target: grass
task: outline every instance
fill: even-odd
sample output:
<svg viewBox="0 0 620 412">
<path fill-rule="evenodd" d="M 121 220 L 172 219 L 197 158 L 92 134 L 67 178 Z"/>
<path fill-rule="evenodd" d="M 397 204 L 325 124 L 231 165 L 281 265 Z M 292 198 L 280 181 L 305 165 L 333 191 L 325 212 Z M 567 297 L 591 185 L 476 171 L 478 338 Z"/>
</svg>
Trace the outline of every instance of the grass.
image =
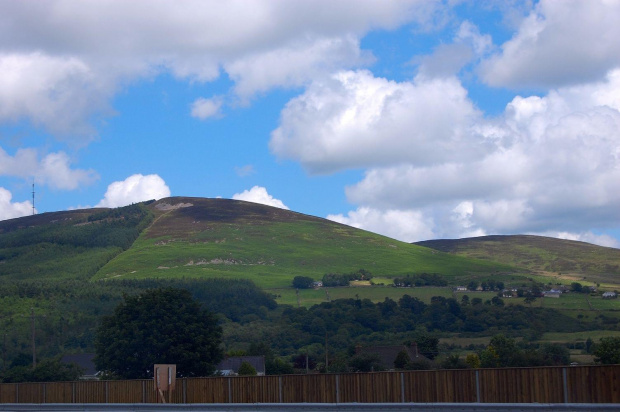
<svg viewBox="0 0 620 412">
<path fill-rule="evenodd" d="M 584 342 L 590 337 L 596 344 L 599 340 L 604 337 L 620 337 L 620 331 L 598 330 L 593 330 L 591 331 L 587 331 L 568 333 L 553 333 L 549 332 L 543 334 L 543 337 L 539 340 L 546 342 Z"/>
<path fill-rule="evenodd" d="M 388 279 L 410 273 L 438 273 L 455 282 L 479 274 L 490 275 L 499 271 L 510 271 L 510 267 L 492 262 L 472 260 L 413 245 L 329 221 L 261 205 L 218 199 L 190 199 L 194 206 L 175 210 L 160 216 L 148 230 L 144 231 L 132 247 L 109 262 L 97 273 L 94 279 L 129 278 L 203 278 L 216 277 L 250 279 L 263 289 L 289 287 L 294 276 L 308 276 L 318 281 L 325 273 L 349 273 L 362 268 L 390 283 Z"/>
<path fill-rule="evenodd" d="M 603 247 L 580 242 L 537 236 L 515 235 L 517 236 L 491 236 L 454 240 L 434 240 L 417 243 L 438 250 L 463 256 L 496 261 L 537 272 L 544 272 L 543 277 L 547 279 L 558 279 L 565 283 L 585 280 L 592 283 L 606 284 L 610 286 L 620 284 L 620 249 Z"/>
</svg>

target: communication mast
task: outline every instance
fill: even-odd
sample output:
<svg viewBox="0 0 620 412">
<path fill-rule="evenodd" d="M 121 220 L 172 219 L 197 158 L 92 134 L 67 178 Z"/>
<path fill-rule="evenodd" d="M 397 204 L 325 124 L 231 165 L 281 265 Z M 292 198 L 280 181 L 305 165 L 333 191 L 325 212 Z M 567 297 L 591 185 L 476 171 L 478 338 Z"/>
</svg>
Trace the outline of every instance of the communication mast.
<svg viewBox="0 0 620 412">
<path fill-rule="evenodd" d="M 32 190 L 32 215 L 35 215 L 35 184 L 33 179 Z"/>
</svg>

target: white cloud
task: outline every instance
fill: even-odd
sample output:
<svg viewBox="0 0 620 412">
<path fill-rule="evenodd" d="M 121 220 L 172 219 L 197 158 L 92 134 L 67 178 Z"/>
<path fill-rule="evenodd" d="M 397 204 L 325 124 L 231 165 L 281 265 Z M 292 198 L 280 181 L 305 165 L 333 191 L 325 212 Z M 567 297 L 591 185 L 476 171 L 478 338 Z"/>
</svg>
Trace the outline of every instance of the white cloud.
<svg viewBox="0 0 620 412">
<path fill-rule="evenodd" d="M 163 179 L 159 176 L 155 174 L 147 175 L 135 174 L 122 181 L 113 182 L 108 187 L 103 199 L 95 207 L 118 207 L 147 200 L 164 198 L 170 196 L 170 190 Z"/>
<path fill-rule="evenodd" d="M 197 118 L 201 120 L 205 120 L 212 117 L 221 117 L 221 108 L 223 101 L 221 97 L 215 97 L 210 99 L 200 98 L 194 101 L 191 106 L 191 116 Z"/>
<path fill-rule="evenodd" d="M 440 3 L 415 0 L 386 2 L 382 0 L 360 0 L 297 2 L 258 0 L 249 4 L 242 0 L 224 2 L 192 0 L 182 2 L 136 0 L 132 1 L 110 0 L 89 3 L 52 0 L 39 3 L 35 7 L 23 2 L 3 2 L 0 25 L 0 122 L 26 119 L 59 137 L 88 143 L 94 136 L 91 118 L 109 114 L 108 103 L 119 87 L 141 78 L 168 72 L 179 78 L 200 82 L 216 80 L 224 70 L 235 83 L 234 91 L 244 100 L 271 88 L 304 85 L 311 77 L 338 69 L 355 67 L 368 61 L 360 50 L 359 39 L 371 29 L 392 29 L 409 22 L 424 25 L 437 19 L 442 10 Z M 198 110 L 197 117 L 212 113 Z"/>
<path fill-rule="evenodd" d="M 289 209 L 281 200 L 277 199 L 272 196 L 267 192 L 266 188 L 258 186 L 253 186 L 250 190 L 246 190 L 240 193 L 237 193 L 232 196 L 232 199 L 245 201 L 262 204 L 279 208 L 288 210 Z"/>
<path fill-rule="evenodd" d="M 616 239 L 610 236 L 602 234 L 603 235 L 598 235 L 590 231 L 580 233 L 558 232 L 545 233 L 544 235 L 570 240 L 580 241 L 594 244 L 607 247 L 620 248 L 620 242 Z"/>
<path fill-rule="evenodd" d="M 599 80 L 610 70 L 620 65 L 620 19 L 620 2 L 612 0 L 568 0 L 564 1 L 542 0 L 536 6 L 529 16 L 522 21 L 518 31 L 511 40 L 502 45 L 501 53 L 494 56 L 481 65 L 481 75 L 489 85 L 518 88 L 529 88 L 533 87 L 548 88 Z"/>
<path fill-rule="evenodd" d="M 61 151 L 47 154 L 40 159 L 37 151 L 33 149 L 19 149 L 12 157 L 0 147 L 0 175 L 11 176 L 23 178 L 35 178 L 37 184 L 43 184 L 55 189 L 66 190 L 74 190 L 81 186 L 88 185 L 98 179 L 98 174 L 91 169 L 87 170 L 79 169 L 70 169 L 71 159 L 66 153 Z"/>
<path fill-rule="evenodd" d="M 375 77 L 368 71 L 338 72 L 327 80 L 313 82 L 302 95 L 291 100 L 282 111 L 280 126 L 272 133 L 270 148 L 279 157 L 299 160 L 310 172 L 325 173 L 347 168 L 375 166 L 410 161 L 427 164 L 431 164 L 470 157 L 477 158 L 490 149 L 481 141 L 471 144 L 464 128 L 481 116 L 467 97 L 467 93 L 456 78 L 438 78 L 399 83 Z"/>
<path fill-rule="evenodd" d="M 399 213 L 420 213 L 418 221 L 433 223 L 423 226 L 438 237 L 459 237 L 464 234 L 565 232 L 584 233 L 591 227 L 612 228 L 620 224 L 620 96 L 620 70 L 610 71 L 604 81 L 553 90 L 544 96 L 516 97 L 507 105 L 504 113 L 496 118 L 485 118 L 475 109 L 456 79 L 417 78 L 412 82 L 397 83 L 374 77 L 368 72 L 344 72 L 334 77 L 332 81 L 311 85 L 303 95 L 292 100 L 282 112 L 281 126 L 272 133 L 271 148 L 278 156 L 293 158 L 313 172 L 325 172 L 354 167 L 366 168 L 364 179 L 346 189 L 347 199 L 360 207 L 348 215 L 333 218 L 371 230 L 407 237 L 392 228 L 387 216 Z"/>
<path fill-rule="evenodd" d="M 239 177 L 246 177 L 255 173 L 256 173 L 256 171 L 253 165 L 249 164 L 241 167 L 235 167 L 235 171 Z"/>
<path fill-rule="evenodd" d="M 341 214 L 333 215 L 328 215 L 327 219 L 348 225 L 377 233 L 406 242 L 411 242 L 433 238 L 434 234 L 432 230 L 434 224 L 432 220 L 424 216 L 420 211 L 408 210 L 391 210 L 383 211 L 366 207 L 362 207 L 350 212 L 345 216 Z"/>
<path fill-rule="evenodd" d="M 88 119 L 96 113 L 111 113 L 106 102 L 111 95 L 111 90 L 107 90 L 102 83 L 103 79 L 98 79 L 89 66 L 77 57 L 51 56 L 39 52 L 6 54 L 0 48 L 0 123 L 16 122 L 25 118 L 35 125 L 46 129 L 61 139 L 75 142 L 76 135 L 87 142 L 95 136 L 95 132 Z"/>
<path fill-rule="evenodd" d="M 0 186 L 0 220 L 3 220 L 20 217 L 32 214 L 32 204 L 30 201 L 18 202 L 11 202 L 12 198 L 11 192 Z"/>
</svg>

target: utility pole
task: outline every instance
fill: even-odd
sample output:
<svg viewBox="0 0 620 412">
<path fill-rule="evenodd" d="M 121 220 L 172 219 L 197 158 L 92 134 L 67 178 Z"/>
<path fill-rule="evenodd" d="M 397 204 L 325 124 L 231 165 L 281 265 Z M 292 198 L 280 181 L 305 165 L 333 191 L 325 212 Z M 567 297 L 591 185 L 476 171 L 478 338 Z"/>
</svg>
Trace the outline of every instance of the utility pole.
<svg viewBox="0 0 620 412">
<path fill-rule="evenodd" d="M 5 373 L 7 368 L 6 361 L 6 350 L 7 342 L 6 344 L 7 339 L 7 335 L 6 330 L 4 334 L 3 351 L 3 372 Z"/>
<path fill-rule="evenodd" d="M 33 179 L 32 190 L 32 215 L 35 215 L 35 184 Z"/>
<path fill-rule="evenodd" d="M 34 311 L 34 307 L 31 307 L 31 339 L 32 351 L 33 369 L 36 368 L 36 351 L 35 340 L 36 334 L 35 321 L 36 317 Z M 45 315 L 39 315 L 39 317 L 45 317 Z"/>
<path fill-rule="evenodd" d="M 328 335 L 326 330 L 325 335 L 325 368 L 326 374 L 328 371 L 329 364 L 328 361 Z"/>
<path fill-rule="evenodd" d="M 35 337 L 35 321 L 34 308 L 31 308 L 31 315 L 32 335 L 32 359 L 33 369 L 37 368 L 36 367 L 36 358 Z"/>
</svg>

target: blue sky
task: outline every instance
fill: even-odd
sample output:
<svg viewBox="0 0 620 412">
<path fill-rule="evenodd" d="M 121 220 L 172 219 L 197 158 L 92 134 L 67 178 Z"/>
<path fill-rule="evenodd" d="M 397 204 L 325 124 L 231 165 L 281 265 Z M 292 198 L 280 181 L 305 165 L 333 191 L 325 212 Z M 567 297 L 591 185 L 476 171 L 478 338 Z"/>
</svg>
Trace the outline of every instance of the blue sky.
<svg viewBox="0 0 620 412">
<path fill-rule="evenodd" d="M 31 185 L 36 184 L 35 208 L 38 213 L 86 207 L 116 207 L 143 200 L 172 196 L 222 197 L 253 201 L 327 218 L 406 241 L 500 234 L 529 233 L 585 241 L 613 247 L 620 246 L 620 39 L 620 2 L 616 1 L 333 1 L 96 1 L 0 2 L 0 220 L 32 214 Z"/>
</svg>

